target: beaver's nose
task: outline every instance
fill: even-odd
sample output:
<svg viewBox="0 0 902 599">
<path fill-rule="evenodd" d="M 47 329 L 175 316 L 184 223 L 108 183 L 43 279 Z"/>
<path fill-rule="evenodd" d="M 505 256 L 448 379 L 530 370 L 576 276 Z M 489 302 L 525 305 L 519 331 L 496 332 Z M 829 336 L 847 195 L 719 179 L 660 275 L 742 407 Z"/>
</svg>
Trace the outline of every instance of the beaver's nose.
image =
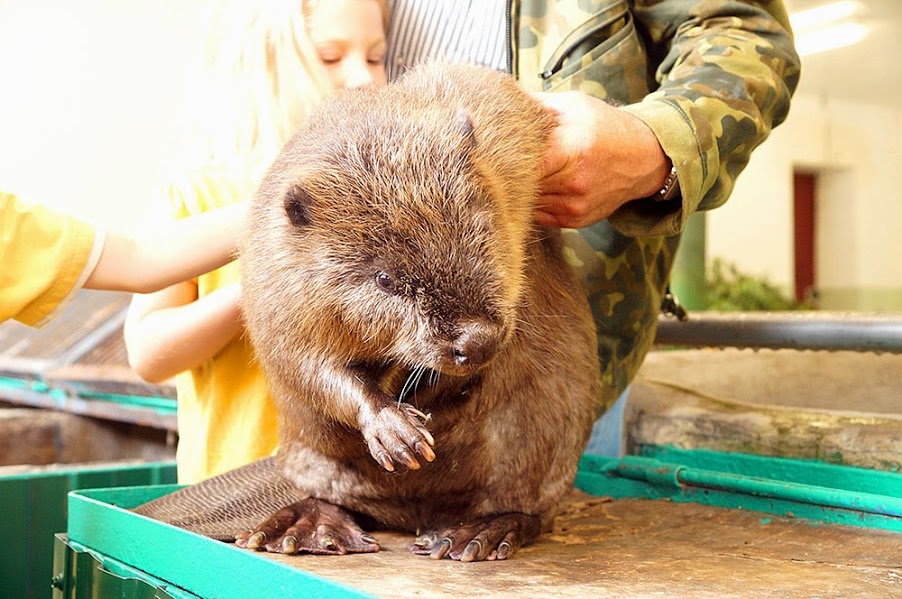
<svg viewBox="0 0 902 599">
<path fill-rule="evenodd" d="M 503 333 L 502 327 L 489 321 L 480 319 L 462 322 L 457 325 L 458 335 L 450 344 L 451 358 L 457 365 L 477 368 L 489 361 L 500 349 Z"/>
</svg>

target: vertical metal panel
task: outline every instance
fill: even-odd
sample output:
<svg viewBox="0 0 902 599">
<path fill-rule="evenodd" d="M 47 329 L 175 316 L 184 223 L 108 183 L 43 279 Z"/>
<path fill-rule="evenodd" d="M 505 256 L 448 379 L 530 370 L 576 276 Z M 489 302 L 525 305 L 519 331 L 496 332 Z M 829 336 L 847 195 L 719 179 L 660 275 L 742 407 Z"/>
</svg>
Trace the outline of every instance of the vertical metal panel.
<svg viewBox="0 0 902 599">
<path fill-rule="evenodd" d="M 65 534 L 56 534 L 54 540 L 53 585 L 53 599 L 199 599 L 194 595 L 175 588 L 114 560 L 94 554 L 81 545 L 71 542 Z"/>
<path fill-rule="evenodd" d="M 172 483 L 176 480 L 175 463 L 163 463 L 91 466 L 61 470 L 33 472 L 0 477 L 0 538 L 6 539 L 10 546 L 19 545 L 21 550 L 0 551 L 0 578 L 5 596 L 27 599 L 46 599 L 52 575 L 53 547 L 53 534 L 67 530 L 67 494 L 73 490 L 80 489 Z"/>
</svg>

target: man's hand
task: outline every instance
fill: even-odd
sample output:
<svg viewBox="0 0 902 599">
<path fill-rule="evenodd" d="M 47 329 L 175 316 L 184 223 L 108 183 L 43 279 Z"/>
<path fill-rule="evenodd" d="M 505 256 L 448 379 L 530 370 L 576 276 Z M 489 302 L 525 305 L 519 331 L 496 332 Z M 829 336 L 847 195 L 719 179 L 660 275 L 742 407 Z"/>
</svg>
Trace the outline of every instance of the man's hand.
<svg viewBox="0 0 902 599">
<path fill-rule="evenodd" d="M 535 220 L 543 225 L 573 228 L 588 226 L 607 217 L 628 201 L 651 196 L 662 187 L 671 165 L 652 130 L 636 116 L 579 91 L 553 93 L 536 93 L 535 97 L 557 114 L 559 124 L 552 134 L 542 164 L 544 176 Z"/>
</svg>

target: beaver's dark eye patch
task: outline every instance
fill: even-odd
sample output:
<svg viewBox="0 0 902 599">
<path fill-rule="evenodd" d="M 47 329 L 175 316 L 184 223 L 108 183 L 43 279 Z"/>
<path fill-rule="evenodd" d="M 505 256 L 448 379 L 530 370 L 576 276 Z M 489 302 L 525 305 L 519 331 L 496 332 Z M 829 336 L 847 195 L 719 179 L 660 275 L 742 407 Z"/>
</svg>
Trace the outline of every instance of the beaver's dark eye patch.
<svg viewBox="0 0 902 599">
<path fill-rule="evenodd" d="M 312 197 L 307 190 L 300 185 L 293 185 L 287 191 L 284 198 L 284 208 L 290 222 L 297 227 L 303 227 L 310 224 L 310 219 L 309 206 L 312 200 Z"/>
<path fill-rule="evenodd" d="M 375 283 L 379 289 L 387 293 L 394 294 L 398 293 L 398 285 L 396 280 L 389 274 L 383 271 L 378 271 L 375 276 Z"/>
</svg>

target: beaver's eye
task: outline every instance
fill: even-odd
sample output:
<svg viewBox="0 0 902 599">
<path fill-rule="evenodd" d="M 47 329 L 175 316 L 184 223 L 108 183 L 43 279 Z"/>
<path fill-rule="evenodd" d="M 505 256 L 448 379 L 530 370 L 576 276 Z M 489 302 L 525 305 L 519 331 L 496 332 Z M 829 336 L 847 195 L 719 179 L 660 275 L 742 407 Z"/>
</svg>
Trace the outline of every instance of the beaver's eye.
<svg viewBox="0 0 902 599">
<path fill-rule="evenodd" d="M 291 186 L 287 191 L 284 200 L 284 209 L 291 223 L 297 227 L 302 228 L 310 224 L 310 220 L 309 207 L 312 201 L 312 196 L 300 184 Z"/>
<path fill-rule="evenodd" d="M 396 294 L 396 282 L 389 274 L 383 271 L 376 272 L 375 279 L 376 285 L 382 290 L 388 293 Z"/>
</svg>

